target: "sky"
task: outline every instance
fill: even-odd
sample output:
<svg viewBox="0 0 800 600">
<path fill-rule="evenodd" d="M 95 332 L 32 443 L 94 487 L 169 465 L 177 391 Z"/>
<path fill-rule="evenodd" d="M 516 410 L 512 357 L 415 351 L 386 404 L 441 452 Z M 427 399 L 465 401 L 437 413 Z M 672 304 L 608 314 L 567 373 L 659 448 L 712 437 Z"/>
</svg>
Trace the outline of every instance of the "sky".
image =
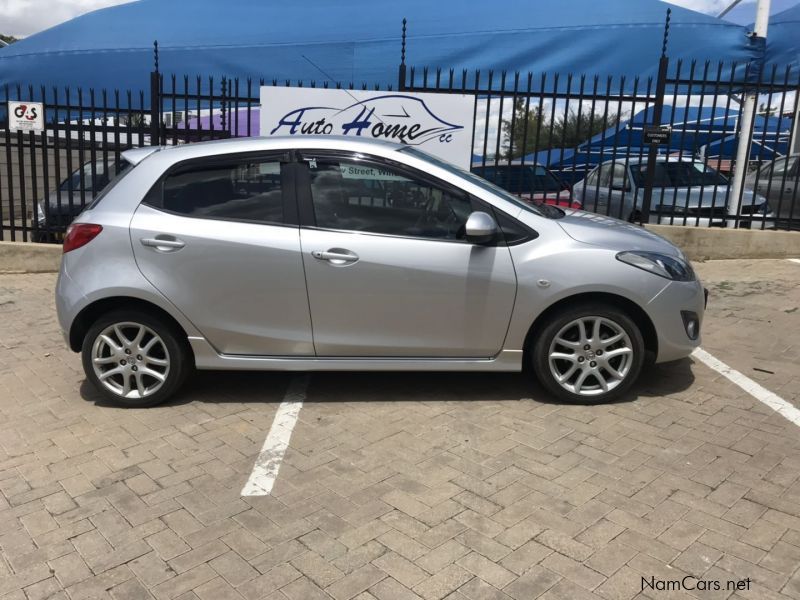
<svg viewBox="0 0 800 600">
<path fill-rule="evenodd" d="M 131 0 L 0 0 L 0 33 L 9 34 L 19 37 L 27 36 L 87 12 L 105 7 L 124 3 Z M 718 14 L 732 0 L 667 0 L 671 3 L 710 14 Z M 754 21 L 755 0 L 744 0 L 741 4 L 731 12 L 728 18 L 744 25 Z M 772 0 L 773 8 L 772 13 L 779 12 L 797 3 L 799 0 Z"/>
</svg>

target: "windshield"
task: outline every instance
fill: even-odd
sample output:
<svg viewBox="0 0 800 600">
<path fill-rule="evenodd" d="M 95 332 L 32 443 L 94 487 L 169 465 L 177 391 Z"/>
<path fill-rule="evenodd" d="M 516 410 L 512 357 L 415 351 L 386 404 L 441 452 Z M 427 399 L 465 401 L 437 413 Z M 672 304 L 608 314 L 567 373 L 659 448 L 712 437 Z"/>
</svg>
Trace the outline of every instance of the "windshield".
<svg viewBox="0 0 800 600">
<path fill-rule="evenodd" d="M 653 187 L 664 188 L 674 188 L 708 186 L 721 186 L 728 185 L 728 180 L 718 172 L 700 162 L 676 161 L 662 161 L 656 163 Z M 633 176 L 638 187 L 643 186 L 646 179 L 647 163 L 633 166 Z"/>
<path fill-rule="evenodd" d="M 87 207 L 87 209 L 91 209 L 97 206 L 100 201 L 129 173 L 133 170 L 132 164 L 123 158 L 117 164 L 109 181 L 107 181 L 103 188 L 95 191 L 96 195 L 92 201 Z M 111 167 L 110 165 L 109 171 L 111 171 Z"/>
<path fill-rule="evenodd" d="M 466 179 L 471 183 L 503 199 L 528 212 L 548 218 L 558 218 L 564 215 L 563 211 L 548 205 L 534 205 L 524 201 L 485 179 L 425 152 L 411 146 L 405 146 L 397 151 L 406 153 L 431 163 L 453 174 Z"/>
<path fill-rule="evenodd" d="M 102 159 L 92 162 L 88 162 L 76 170 L 66 179 L 62 183 L 60 187 L 60 191 L 79 191 L 83 180 L 85 192 L 97 193 L 103 190 L 116 176 L 120 172 L 129 166 L 129 163 L 121 158 L 117 163 L 111 156 L 107 161 Z"/>
<path fill-rule="evenodd" d="M 478 165 L 473 167 L 472 171 L 476 174 L 515 194 L 530 194 L 562 191 L 565 187 L 554 175 L 541 165 Z"/>
</svg>

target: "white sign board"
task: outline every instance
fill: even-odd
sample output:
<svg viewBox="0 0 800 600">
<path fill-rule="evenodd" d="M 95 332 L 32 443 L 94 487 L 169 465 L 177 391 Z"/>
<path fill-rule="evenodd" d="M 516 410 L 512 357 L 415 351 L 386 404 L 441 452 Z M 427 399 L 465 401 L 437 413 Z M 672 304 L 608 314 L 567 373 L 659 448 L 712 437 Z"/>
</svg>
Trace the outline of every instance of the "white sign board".
<svg viewBox="0 0 800 600">
<path fill-rule="evenodd" d="M 44 130 L 44 104 L 36 102 L 28 102 L 8 101 L 9 130 L 12 132 L 19 131 L 27 131 L 40 132 Z"/>
<path fill-rule="evenodd" d="M 441 94 L 263 86 L 260 91 L 261 108 L 260 117 L 260 133 L 264 136 L 301 135 L 341 135 L 357 138 L 371 138 L 412 145 L 466 169 L 471 167 L 474 103 L 474 96 L 454 94 Z"/>
</svg>

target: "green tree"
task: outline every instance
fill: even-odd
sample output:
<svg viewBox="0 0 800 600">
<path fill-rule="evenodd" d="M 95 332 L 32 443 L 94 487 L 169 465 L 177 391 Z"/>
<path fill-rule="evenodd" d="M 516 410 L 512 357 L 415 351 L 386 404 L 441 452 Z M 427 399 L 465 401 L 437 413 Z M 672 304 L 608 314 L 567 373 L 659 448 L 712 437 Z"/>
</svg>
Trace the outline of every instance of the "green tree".
<svg viewBox="0 0 800 600">
<path fill-rule="evenodd" d="M 614 113 L 605 114 L 597 110 L 593 113 L 587 110 L 578 111 L 571 109 L 565 114 L 562 109 L 552 123 L 548 111 L 532 105 L 526 110 L 526 99 L 516 99 L 514 107 L 514 119 L 503 119 L 502 128 L 506 141 L 504 157 L 514 159 L 535 151 L 563 148 L 574 148 L 599 133 L 619 123 L 619 116 Z"/>
<path fill-rule="evenodd" d="M 1 40 L 7 44 L 10 44 L 15 42 L 19 40 L 13 36 L 10 35 L 0 34 L 0 40 Z"/>
</svg>

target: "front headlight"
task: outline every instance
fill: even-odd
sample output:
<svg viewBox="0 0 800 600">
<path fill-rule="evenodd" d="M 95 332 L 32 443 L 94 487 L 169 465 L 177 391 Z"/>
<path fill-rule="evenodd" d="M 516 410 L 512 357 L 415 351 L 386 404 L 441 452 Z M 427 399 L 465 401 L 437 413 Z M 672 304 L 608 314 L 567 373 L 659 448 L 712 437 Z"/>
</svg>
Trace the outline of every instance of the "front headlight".
<svg viewBox="0 0 800 600">
<path fill-rule="evenodd" d="M 622 262 L 667 279 L 684 282 L 695 280 L 695 275 L 688 261 L 659 253 L 642 251 L 625 251 L 617 254 L 616 258 Z"/>
</svg>

